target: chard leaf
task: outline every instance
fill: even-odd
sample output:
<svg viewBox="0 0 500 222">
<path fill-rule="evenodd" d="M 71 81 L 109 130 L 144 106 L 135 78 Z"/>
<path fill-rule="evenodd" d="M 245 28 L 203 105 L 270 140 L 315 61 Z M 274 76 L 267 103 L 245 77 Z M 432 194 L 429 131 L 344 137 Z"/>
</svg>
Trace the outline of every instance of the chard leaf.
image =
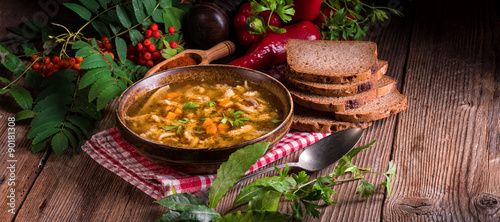
<svg viewBox="0 0 500 222">
<path fill-rule="evenodd" d="M 209 222 L 214 221 L 221 217 L 221 215 L 212 208 L 209 207 L 205 205 L 200 205 L 187 209 L 188 210 L 182 212 L 180 218 L 178 218 L 182 221 L 190 221 Z"/>
<path fill-rule="evenodd" d="M 213 181 L 209 193 L 209 197 L 210 207 L 214 208 L 226 193 L 235 183 L 253 164 L 255 164 L 258 159 L 263 156 L 267 149 L 270 143 L 258 143 L 256 144 L 250 145 L 231 154 L 228 160 L 221 165 L 217 172 L 217 176 Z"/>
<path fill-rule="evenodd" d="M 260 195 L 253 198 L 253 199 L 249 201 L 249 205 L 247 209 L 248 210 L 262 210 L 273 211 L 277 211 L 279 202 L 281 195 L 281 193 L 274 191 L 268 191 Z"/>
<path fill-rule="evenodd" d="M 244 211 L 244 212 L 239 211 L 235 213 L 228 214 L 221 218 L 216 221 L 218 222 L 232 222 L 236 221 L 253 222 L 285 222 L 289 220 L 291 216 L 291 215 L 276 211 L 257 211 L 252 210 L 248 211 Z"/>
<path fill-rule="evenodd" d="M 179 221 L 181 214 L 180 212 L 170 210 L 162 215 L 161 217 L 156 220 L 156 222 L 166 222 Z"/>
<path fill-rule="evenodd" d="M 154 201 L 154 203 L 157 203 L 171 210 L 178 211 L 185 211 L 196 206 L 201 205 L 205 205 L 206 207 L 206 202 L 199 198 L 199 197 L 192 194 L 186 193 L 181 193 L 179 194 L 175 194 L 167 196 L 157 201 Z"/>
</svg>

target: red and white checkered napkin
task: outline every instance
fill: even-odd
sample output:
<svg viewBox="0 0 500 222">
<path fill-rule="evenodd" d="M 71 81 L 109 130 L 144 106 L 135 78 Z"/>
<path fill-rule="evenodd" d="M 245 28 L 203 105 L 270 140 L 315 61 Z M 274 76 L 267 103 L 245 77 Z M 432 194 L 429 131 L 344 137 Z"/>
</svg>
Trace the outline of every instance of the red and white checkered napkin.
<svg viewBox="0 0 500 222">
<path fill-rule="evenodd" d="M 216 174 L 194 175 L 185 174 L 168 168 L 163 167 L 151 162 L 143 157 L 138 153 L 127 143 L 123 139 L 116 128 L 112 128 L 96 134 L 82 146 L 82 149 L 101 165 L 113 172 L 155 199 L 160 199 L 167 195 L 171 194 L 171 186 L 173 186 L 178 193 L 195 193 L 208 190 Z M 280 141 L 254 165 L 247 172 L 251 172 L 272 162 L 311 144 L 319 140 L 329 134 L 314 133 L 290 132 Z"/>
</svg>

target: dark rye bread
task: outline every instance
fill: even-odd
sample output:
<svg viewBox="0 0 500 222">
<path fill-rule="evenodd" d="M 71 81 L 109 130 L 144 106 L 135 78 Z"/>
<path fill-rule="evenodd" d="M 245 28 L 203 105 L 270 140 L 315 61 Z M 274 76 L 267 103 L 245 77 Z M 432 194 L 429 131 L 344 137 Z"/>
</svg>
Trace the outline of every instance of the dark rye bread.
<svg viewBox="0 0 500 222">
<path fill-rule="evenodd" d="M 302 40 L 292 39 L 287 41 L 286 47 L 287 53 L 287 63 L 289 67 L 290 73 L 298 79 L 314 82 L 323 83 L 333 83 L 338 84 L 354 82 L 369 79 L 374 71 L 378 69 L 377 60 L 377 46 L 374 42 L 360 41 L 339 41 L 317 40 Z"/>
<path fill-rule="evenodd" d="M 290 84 L 285 83 L 287 87 L 293 98 L 293 101 L 298 104 L 305 107 L 316 110 L 330 112 L 337 112 L 357 108 L 373 100 L 378 97 L 388 94 L 396 89 L 396 80 L 388 76 L 384 75 L 377 83 L 374 88 L 364 92 L 355 95 L 342 97 L 333 97 L 318 95 L 302 90 Z"/>
<path fill-rule="evenodd" d="M 387 71 L 388 66 L 388 62 L 383 60 L 379 60 L 380 69 L 372 75 L 370 79 L 360 81 L 351 83 L 337 84 L 321 83 L 311 82 L 299 79 L 291 73 L 287 72 L 285 76 L 287 81 L 300 88 L 315 94 L 320 95 L 335 97 L 347 96 L 354 95 L 358 93 L 366 91 L 374 87 L 377 82 Z"/>
<path fill-rule="evenodd" d="M 297 104 L 294 104 L 294 115 L 292 125 L 292 129 L 299 131 L 303 131 L 321 133 L 333 133 L 350 128 L 355 127 L 366 128 L 371 126 L 372 122 L 359 122 L 355 123 L 339 121 L 334 119 L 331 113 L 327 113 L 314 110 L 308 109 Z"/>
<path fill-rule="evenodd" d="M 357 108 L 353 109 L 346 110 L 341 112 L 335 112 L 334 116 L 337 120 L 341 121 L 354 122 L 362 122 L 373 121 L 388 117 L 392 114 L 395 114 L 407 108 L 407 97 L 395 90 L 390 93 L 386 95 L 377 98 Z"/>
</svg>

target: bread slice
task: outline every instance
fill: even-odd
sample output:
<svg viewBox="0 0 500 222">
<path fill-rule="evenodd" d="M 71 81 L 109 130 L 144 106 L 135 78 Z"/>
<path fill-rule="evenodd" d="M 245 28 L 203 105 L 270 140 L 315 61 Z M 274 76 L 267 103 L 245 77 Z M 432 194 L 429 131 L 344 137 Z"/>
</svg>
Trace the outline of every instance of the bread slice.
<svg viewBox="0 0 500 222">
<path fill-rule="evenodd" d="M 294 104 L 294 115 L 292 125 L 292 129 L 299 131 L 313 132 L 322 133 L 333 133 L 350 128 L 355 127 L 366 128 L 371 126 L 371 122 L 360 122 L 354 123 L 335 120 L 331 113 L 326 113 L 314 110 L 308 109 L 297 104 Z"/>
<path fill-rule="evenodd" d="M 387 61 L 379 60 L 380 69 L 372 75 L 370 79 L 360 81 L 351 83 L 338 84 L 320 83 L 306 81 L 299 79 L 291 73 L 287 72 L 286 79 L 291 83 L 304 90 L 306 90 L 312 93 L 320 95 L 335 97 L 347 96 L 354 95 L 361 92 L 366 91 L 374 87 L 377 82 L 387 71 L 388 65 Z"/>
<path fill-rule="evenodd" d="M 364 105 L 354 109 L 351 109 L 340 112 L 335 112 L 335 118 L 340 121 L 355 122 L 362 122 L 373 121 L 384 118 L 397 113 L 407 108 L 407 97 L 395 90 L 390 93 L 386 95 L 377 98 L 369 102 Z"/>
<path fill-rule="evenodd" d="M 377 64 L 377 46 L 374 42 L 360 41 L 339 41 L 317 40 L 302 40 L 292 39 L 287 41 L 286 47 L 287 53 L 287 63 L 292 74 L 298 79 L 302 79 L 307 81 L 325 83 L 333 83 L 337 84 L 353 82 L 369 79 L 374 72 L 373 69 L 378 69 Z"/>
<path fill-rule="evenodd" d="M 388 76 L 384 75 L 377 83 L 374 88 L 364 92 L 355 95 L 342 97 L 333 97 L 318 95 L 302 90 L 290 84 L 286 84 L 287 87 L 293 98 L 293 101 L 298 104 L 308 108 L 320 111 L 331 112 L 337 112 L 357 108 L 373 100 L 378 97 L 388 94 L 396 89 L 396 80 Z"/>
</svg>

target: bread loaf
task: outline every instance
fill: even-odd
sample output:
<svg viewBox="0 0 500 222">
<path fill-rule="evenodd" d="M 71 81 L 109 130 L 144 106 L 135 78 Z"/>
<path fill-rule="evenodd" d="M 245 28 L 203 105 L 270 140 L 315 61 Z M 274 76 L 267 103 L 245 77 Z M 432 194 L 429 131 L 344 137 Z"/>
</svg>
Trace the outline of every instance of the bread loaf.
<svg viewBox="0 0 500 222">
<path fill-rule="evenodd" d="M 334 133 L 346 129 L 354 127 L 366 128 L 371 126 L 371 122 L 358 122 L 354 123 L 335 120 L 331 113 L 326 113 L 314 110 L 308 109 L 297 104 L 294 104 L 294 116 L 292 125 L 292 129 L 300 131 L 314 132 L 321 133 Z"/>
</svg>

